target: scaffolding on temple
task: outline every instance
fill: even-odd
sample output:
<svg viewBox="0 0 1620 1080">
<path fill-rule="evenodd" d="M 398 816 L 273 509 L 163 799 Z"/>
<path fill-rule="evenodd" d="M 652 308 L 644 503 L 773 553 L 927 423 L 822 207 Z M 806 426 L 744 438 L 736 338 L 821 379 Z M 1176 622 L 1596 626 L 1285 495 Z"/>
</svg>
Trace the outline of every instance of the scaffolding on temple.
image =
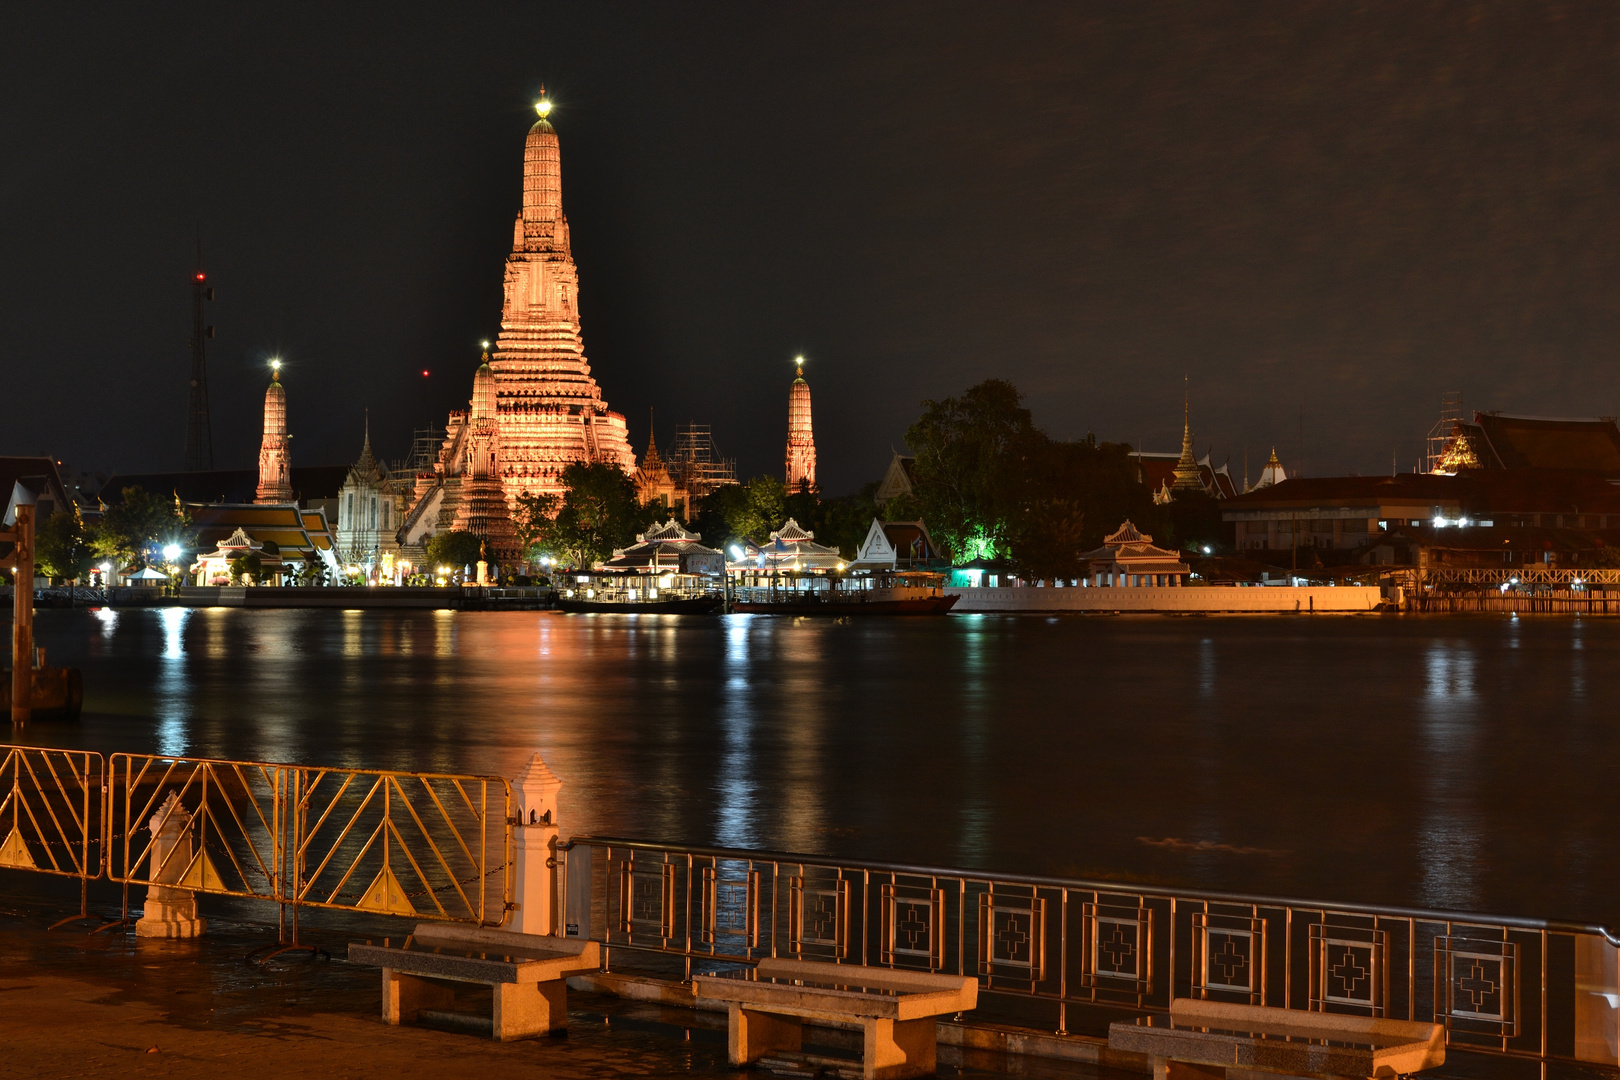
<svg viewBox="0 0 1620 1080">
<path fill-rule="evenodd" d="M 431 473 L 445 437 L 445 429 L 431 425 L 414 430 L 412 444 L 407 456 L 392 463 L 391 475 L 401 477 L 409 477 L 421 472 Z"/>
<path fill-rule="evenodd" d="M 678 428 L 672 450 L 665 459 L 665 464 L 676 487 L 693 499 L 701 499 L 722 486 L 737 484 L 735 459 L 722 458 L 714 444 L 709 424 L 690 423 Z"/>
<path fill-rule="evenodd" d="M 1461 391 L 1447 391 L 1442 394 L 1440 418 L 1430 430 L 1426 440 L 1427 451 L 1424 472 L 1433 473 L 1440 469 L 1441 461 L 1457 422 L 1464 419 L 1463 397 Z"/>
</svg>

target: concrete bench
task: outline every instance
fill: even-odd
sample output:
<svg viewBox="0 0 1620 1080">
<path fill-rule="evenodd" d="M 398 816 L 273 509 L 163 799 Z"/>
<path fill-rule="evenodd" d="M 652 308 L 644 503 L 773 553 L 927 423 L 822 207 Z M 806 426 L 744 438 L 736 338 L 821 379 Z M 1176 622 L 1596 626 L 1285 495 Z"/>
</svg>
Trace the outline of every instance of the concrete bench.
<svg viewBox="0 0 1620 1080">
<path fill-rule="evenodd" d="M 935 1071 L 937 1041 L 935 1017 L 971 1009 L 976 1005 L 978 985 L 975 978 L 880 968 L 767 958 L 752 969 L 694 978 L 695 996 L 728 1003 L 728 1059 L 738 1067 L 774 1053 L 800 1051 L 804 1021 L 860 1025 L 865 1036 L 861 1075 L 867 1080 L 886 1080 L 929 1075 Z"/>
<path fill-rule="evenodd" d="M 566 977 L 599 970 L 598 943 L 450 924 L 426 923 L 417 925 L 413 934 L 397 943 L 351 943 L 348 954 L 349 961 L 382 968 L 382 1009 L 384 1021 L 395 1025 L 413 1023 L 425 1012 L 448 1020 L 467 1019 L 447 1011 L 452 1003 L 453 991 L 445 982 L 484 983 L 493 988 L 492 1036 L 501 1041 L 546 1034 L 566 1026 Z"/>
<path fill-rule="evenodd" d="M 1242 1005 L 1193 999 L 1174 999 L 1169 1014 L 1110 1024 L 1109 1048 L 1147 1055 L 1153 1061 L 1155 1080 L 1224 1080 L 1231 1070 L 1290 1074 L 1296 1076 L 1386 1078 L 1415 1073 L 1445 1062 L 1445 1036 L 1440 1024 Z"/>
</svg>

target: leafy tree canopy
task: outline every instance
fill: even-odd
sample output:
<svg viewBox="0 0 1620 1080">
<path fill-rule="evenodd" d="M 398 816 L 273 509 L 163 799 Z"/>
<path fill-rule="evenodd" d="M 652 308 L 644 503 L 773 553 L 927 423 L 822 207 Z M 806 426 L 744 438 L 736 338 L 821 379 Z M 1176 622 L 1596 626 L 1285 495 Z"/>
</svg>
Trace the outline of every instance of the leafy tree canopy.
<svg viewBox="0 0 1620 1080">
<path fill-rule="evenodd" d="M 95 554 L 90 545 L 90 538 L 76 508 L 72 510 L 58 510 L 37 530 L 35 554 L 37 568 L 48 577 L 61 580 L 77 579 L 87 574 L 94 560 Z"/>
<path fill-rule="evenodd" d="M 543 496 L 520 503 L 520 539 L 528 552 L 552 554 L 562 565 L 587 568 L 609 558 L 614 550 L 634 544 L 636 536 L 656 521 L 664 509 L 658 504 L 641 505 L 634 482 L 621 469 L 601 463 L 574 463 L 565 468 L 561 477 L 566 489 L 562 499 Z"/>
<path fill-rule="evenodd" d="M 449 566 L 454 570 L 462 570 L 475 564 L 480 558 L 482 538 L 471 532 L 458 530 L 451 530 L 435 534 L 429 538 L 426 547 L 430 567 Z"/>
<path fill-rule="evenodd" d="M 107 509 L 95 531 L 90 545 L 96 555 L 124 563 L 144 565 L 166 544 L 175 543 L 183 547 L 190 546 L 189 517 L 177 501 L 156 496 L 142 487 L 130 486 L 121 491 L 121 501 Z"/>
<path fill-rule="evenodd" d="M 915 452 L 914 495 L 889 502 L 884 514 L 888 520 L 924 519 L 933 535 L 959 565 L 980 558 L 1008 558 L 1025 578 L 1078 578 L 1083 572 L 1081 556 L 1128 517 L 1145 527 L 1166 526 L 1139 478 L 1130 446 L 1086 440 L 1054 441 L 1035 427 L 1016 387 L 1002 380 L 988 380 L 970 388 L 959 397 L 923 402 L 924 414 L 907 431 L 907 442 Z"/>
<path fill-rule="evenodd" d="M 906 440 L 915 453 L 916 502 L 934 537 L 951 552 L 956 563 L 1007 555 L 1010 548 L 1010 534 L 1030 457 L 1045 447 L 1046 437 L 1036 428 L 1015 387 L 1004 380 L 992 379 L 976 384 L 957 398 L 923 402 L 923 415 L 907 429 Z"/>
</svg>

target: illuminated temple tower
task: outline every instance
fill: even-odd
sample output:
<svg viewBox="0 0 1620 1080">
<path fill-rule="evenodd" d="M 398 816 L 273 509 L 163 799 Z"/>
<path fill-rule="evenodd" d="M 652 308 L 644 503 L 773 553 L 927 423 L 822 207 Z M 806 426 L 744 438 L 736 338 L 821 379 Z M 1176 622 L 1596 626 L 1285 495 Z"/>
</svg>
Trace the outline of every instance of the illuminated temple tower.
<svg viewBox="0 0 1620 1080">
<path fill-rule="evenodd" d="M 802 485 L 812 491 L 816 490 L 816 454 L 813 436 L 810 392 L 802 370 L 803 356 L 797 358 L 797 374 L 790 391 L 786 461 L 786 484 L 790 493 L 799 491 Z"/>
<path fill-rule="evenodd" d="M 475 375 L 471 413 L 466 426 L 467 453 L 452 527 L 457 530 L 470 531 L 486 539 L 491 551 L 506 552 L 516 549 L 515 533 L 500 473 L 498 447 L 496 378 L 487 353 Z"/>
<path fill-rule="evenodd" d="M 272 381 L 265 394 L 262 443 L 259 458 L 259 478 L 255 496 L 255 503 L 291 503 L 296 500 L 290 481 L 290 451 L 286 420 L 286 400 L 285 389 L 279 381 L 279 359 L 272 362 Z"/>
<path fill-rule="evenodd" d="M 551 103 L 543 97 L 525 146 L 522 209 L 515 222 L 512 251 L 506 262 L 501 327 L 494 351 L 477 370 L 472 411 L 452 413 L 433 472 L 417 474 L 414 503 L 405 520 L 401 539 L 412 545 L 445 528 L 470 529 L 486 534 L 492 558 L 514 556 L 511 527 L 488 500 L 494 479 L 509 513 L 520 494 L 562 494 L 561 471 L 573 462 L 602 462 L 634 475 L 636 466 L 623 416 L 608 409 L 584 356 L 578 314 L 578 278 L 570 247 L 569 225 L 561 209 L 559 143 L 548 119 Z"/>
</svg>

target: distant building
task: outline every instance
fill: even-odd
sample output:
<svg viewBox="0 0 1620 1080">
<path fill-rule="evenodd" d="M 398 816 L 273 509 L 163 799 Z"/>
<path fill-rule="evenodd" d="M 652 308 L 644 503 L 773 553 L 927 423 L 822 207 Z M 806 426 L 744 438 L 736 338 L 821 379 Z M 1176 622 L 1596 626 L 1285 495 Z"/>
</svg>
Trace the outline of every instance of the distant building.
<svg viewBox="0 0 1620 1080">
<path fill-rule="evenodd" d="M 1620 431 L 1614 417 L 1588 418 L 1559 418 L 1512 415 L 1498 412 L 1475 412 L 1472 422 L 1457 420 L 1431 471 L 1445 476 L 1471 470 L 1550 469 L 1589 471 L 1620 479 Z"/>
<path fill-rule="evenodd" d="M 615 550 L 611 559 L 605 564 L 607 568 L 634 570 L 655 574 L 668 573 L 720 575 L 724 572 L 725 556 L 718 550 L 704 546 L 699 535 L 686 530 L 671 518 L 664 525 L 656 526 L 637 536 L 637 543 L 626 548 Z"/>
<path fill-rule="evenodd" d="M 875 492 L 875 499 L 878 506 L 882 507 L 893 499 L 913 495 L 915 491 L 915 457 L 893 452 L 891 461 Z"/>
<path fill-rule="evenodd" d="M 369 417 L 365 425 L 361 455 L 348 470 L 337 500 L 335 539 L 339 557 L 348 565 L 376 567 L 385 555 L 396 554 L 399 549 L 396 534 L 399 524 L 399 497 L 388 471 L 377 460 L 369 443 Z"/>
<path fill-rule="evenodd" d="M 295 500 L 291 482 L 290 437 L 287 431 L 287 411 L 285 390 L 279 381 L 279 361 L 273 361 L 272 378 L 265 395 L 263 415 L 263 431 L 259 461 L 259 477 L 254 499 L 258 503 L 286 504 Z"/>
<path fill-rule="evenodd" d="M 1273 447 L 1268 460 L 1255 484 L 1247 487 L 1247 481 L 1245 477 L 1245 493 L 1269 487 L 1282 482 L 1288 478 L 1285 470 L 1277 457 L 1275 447 Z"/>
<path fill-rule="evenodd" d="M 790 493 L 806 490 L 816 491 L 816 455 L 813 434 L 810 391 L 803 375 L 803 358 L 799 356 L 797 374 L 790 388 L 786 458 L 786 486 Z"/>
<path fill-rule="evenodd" d="M 1379 477 L 1319 477 L 1290 479 L 1224 502 L 1221 508 L 1222 519 L 1233 526 L 1238 550 L 1281 552 L 1297 548 L 1347 552 L 1376 549 L 1391 533 L 1428 536 L 1433 529 L 1454 538 L 1459 530 L 1549 528 L 1594 531 L 1620 529 L 1620 488 L 1595 472 L 1543 469 L 1477 469 L 1455 475 L 1408 473 Z"/>
<path fill-rule="evenodd" d="M 946 557 L 935 546 L 924 522 L 920 520 L 911 522 L 886 522 L 873 519 L 867 535 L 850 567 L 854 569 L 895 569 L 904 570 L 928 568 Z"/>
<path fill-rule="evenodd" d="M 156 498 L 177 500 L 191 519 L 196 551 L 213 551 L 239 531 L 275 556 L 276 574 L 317 566 L 335 573 L 338 566 L 331 523 L 338 515 L 339 498 L 349 470 L 346 466 L 291 467 L 288 451 L 286 390 L 274 375 L 266 396 L 259 469 L 143 474 L 115 474 L 103 486 L 101 498 L 103 506 L 119 505 L 126 489 L 138 487 Z"/>
<path fill-rule="evenodd" d="M 1153 495 L 1155 502 L 1161 504 L 1173 501 L 1177 479 L 1176 470 L 1182 467 L 1182 454 L 1137 451 L 1131 455 L 1139 480 Z M 1214 466 L 1207 453 L 1194 461 L 1200 489 L 1211 498 L 1222 499 L 1233 497 L 1239 493 L 1238 486 L 1233 480 L 1226 464 Z"/>
<path fill-rule="evenodd" d="M 1153 546 L 1151 535 L 1142 533 L 1127 519 L 1115 532 L 1106 537 L 1102 546 L 1081 556 L 1087 561 L 1089 585 L 1097 587 L 1182 587 L 1191 570 L 1181 559 L 1178 552 Z"/>
<path fill-rule="evenodd" d="M 609 464 L 632 476 L 637 469 L 623 416 L 608 409 L 585 357 L 580 329 L 578 273 L 572 256 L 569 224 L 561 208 L 560 150 L 557 134 L 547 118 L 550 102 L 543 100 L 525 143 L 522 206 L 514 225 L 513 248 L 506 261 L 501 327 L 493 354 L 487 354 L 474 377 L 472 409 L 450 414 L 444 439 L 430 471 L 418 472 L 400 541 L 417 549 L 434 533 L 456 527 L 486 534 L 492 558 L 512 559 L 518 554 L 509 516 L 520 494 L 563 494 L 562 470 L 576 462 Z"/>
<path fill-rule="evenodd" d="M 35 506 L 34 521 L 36 529 L 44 524 L 57 510 L 71 510 L 74 503 L 60 476 L 55 459 L 47 456 L 0 456 L 0 497 L 5 499 L 3 522 L 6 527 L 16 524 L 15 507 L 20 504 Z"/>
</svg>

